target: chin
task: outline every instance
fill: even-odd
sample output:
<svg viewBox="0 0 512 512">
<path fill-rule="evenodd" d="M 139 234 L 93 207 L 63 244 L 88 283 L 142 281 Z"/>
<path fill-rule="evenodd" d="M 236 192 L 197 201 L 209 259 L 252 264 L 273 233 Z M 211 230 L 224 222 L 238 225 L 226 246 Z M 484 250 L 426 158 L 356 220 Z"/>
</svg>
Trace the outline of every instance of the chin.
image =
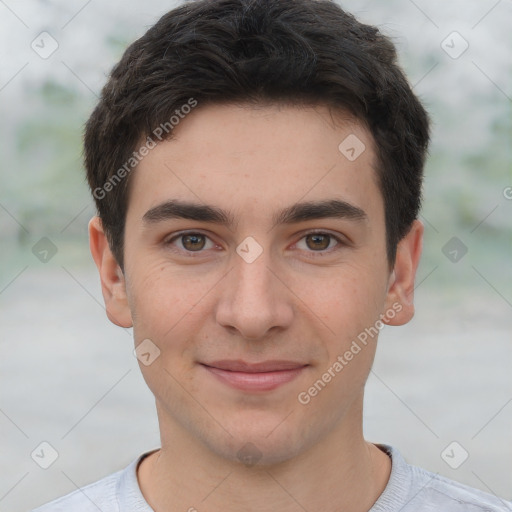
<svg viewBox="0 0 512 512">
<path fill-rule="evenodd" d="M 230 461 L 240 463 L 247 467 L 256 466 L 267 466 L 279 464 L 289 461 L 306 449 L 304 435 L 297 427 L 291 424 L 286 425 L 282 418 L 278 421 L 266 422 L 260 418 L 260 421 L 245 425 L 238 424 L 235 428 L 227 428 L 232 437 L 224 433 L 220 438 L 212 439 L 211 430 L 203 440 L 210 450 L 218 456 Z"/>
<path fill-rule="evenodd" d="M 289 441 L 285 443 L 285 440 L 281 439 L 270 442 L 264 438 L 255 438 L 257 439 L 246 438 L 246 442 L 232 442 L 226 446 L 222 446 L 216 445 L 212 447 L 216 454 L 221 457 L 232 462 L 239 463 L 247 467 L 253 467 L 272 466 L 290 461 L 301 451 L 300 448 Z"/>
</svg>

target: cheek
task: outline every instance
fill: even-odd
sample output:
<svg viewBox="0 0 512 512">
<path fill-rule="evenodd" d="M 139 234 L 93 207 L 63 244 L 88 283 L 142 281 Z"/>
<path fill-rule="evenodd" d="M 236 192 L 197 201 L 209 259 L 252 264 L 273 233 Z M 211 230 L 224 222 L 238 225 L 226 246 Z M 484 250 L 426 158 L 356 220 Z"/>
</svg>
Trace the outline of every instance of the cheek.
<svg viewBox="0 0 512 512">
<path fill-rule="evenodd" d="M 186 393 L 180 391 L 183 387 L 192 392 L 191 374 L 190 370 L 194 363 L 195 340 L 199 339 L 200 320 L 196 306 L 202 295 L 198 289 L 198 283 L 194 283 L 175 273 L 168 273 L 160 262 L 132 269 L 131 280 L 129 284 L 129 299 L 132 312 L 134 337 L 137 345 L 147 338 L 156 345 L 160 351 L 158 357 L 148 366 L 140 364 L 141 371 L 148 386 L 163 403 L 186 404 Z"/>
<path fill-rule="evenodd" d="M 309 387 L 302 390 L 314 403 L 319 410 L 332 409 L 332 403 L 343 404 L 362 391 L 374 360 L 377 338 L 381 328 L 376 328 L 385 298 L 385 288 L 382 282 L 382 277 L 369 271 L 367 266 L 365 273 L 359 268 L 353 267 L 352 271 L 330 280 L 327 294 L 322 294 L 317 291 L 309 295 L 312 311 L 323 311 L 319 316 L 326 327 L 325 334 L 321 336 L 325 350 L 324 355 L 319 363 L 315 377 L 309 382 Z M 342 408 L 331 410 L 333 417 L 338 418 L 343 412 Z"/>
<path fill-rule="evenodd" d="M 170 274 L 160 262 L 131 267 L 131 279 L 128 285 L 128 298 L 133 317 L 135 338 L 139 339 L 152 336 L 161 340 L 172 335 L 173 327 L 181 322 L 194 308 L 198 301 L 197 292 L 197 283 L 193 280 L 185 279 L 179 274 Z"/>
<path fill-rule="evenodd" d="M 385 299 L 386 286 L 384 276 L 376 273 L 369 267 L 361 267 L 353 265 L 349 268 L 345 267 L 341 273 L 333 272 L 331 278 L 323 284 L 322 289 L 311 289 L 306 296 L 312 310 L 317 313 L 319 318 L 333 331 L 337 339 L 346 340 L 355 336 L 363 329 L 374 324 L 382 309 Z"/>
</svg>

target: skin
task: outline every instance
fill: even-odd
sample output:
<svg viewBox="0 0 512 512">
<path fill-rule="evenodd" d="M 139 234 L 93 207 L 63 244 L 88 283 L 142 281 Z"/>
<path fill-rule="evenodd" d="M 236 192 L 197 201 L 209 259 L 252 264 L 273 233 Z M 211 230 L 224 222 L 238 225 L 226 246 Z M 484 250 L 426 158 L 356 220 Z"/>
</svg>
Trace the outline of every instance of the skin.
<svg viewBox="0 0 512 512">
<path fill-rule="evenodd" d="M 99 270 L 108 318 L 119 326 L 133 327 L 136 345 L 149 338 L 161 352 L 150 366 L 140 365 L 144 377 L 156 400 L 162 448 L 145 459 L 138 469 L 139 484 L 146 499 L 156 512 L 197 509 L 201 511 L 368 511 L 387 485 L 391 467 L 389 456 L 362 437 L 363 390 L 375 355 L 376 336 L 305 406 L 297 401 L 298 393 L 308 390 L 349 347 L 354 339 L 392 308 L 396 314 L 383 322 L 399 326 L 412 319 L 414 279 L 422 248 L 423 225 L 417 220 L 399 244 L 393 267 L 387 262 L 383 198 L 376 182 L 376 159 L 372 136 L 359 122 L 339 112 L 333 118 L 325 106 L 285 106 L 199 105 L 173 130 L 173 139 L 160 143 L 140 163 L 133 175 L 125 228 L 124 272 L 120 269 L 109 247 L 99 218 L 93 218 L 89 226 L 91 251 Z M 308 365 L 295 379 L 269 392 L 250 392 L 234 389 L 219 381 L 199 363 L 223 359 L 239 359 L 251 362 L 285 359 Z M 274 213 L 298 202 L 339 199 L 365 211 L 365 219 L 317 218 L 273 226 Z M 142 219 L 147 211 L 172 199 L 211 205 L 230 213 L 236 222 L 231 226 L 179 218 L 148 222 Z M 349 161 L 337 148 L 349 134 L 355 134 L 367 147 L 355 161 Z M 243 260 L 235 249 L 250 235 L 264 250 L 252 264 Z M 243 464 L 238 454 L 249 443 L 257 449 L 257 464 Z M 200 239 L 172 238 L 185 229 L 195 231 Z M 335 238 L 306 236 L 313 230 L 340 237 L 341 244 Z"/>
</svg>

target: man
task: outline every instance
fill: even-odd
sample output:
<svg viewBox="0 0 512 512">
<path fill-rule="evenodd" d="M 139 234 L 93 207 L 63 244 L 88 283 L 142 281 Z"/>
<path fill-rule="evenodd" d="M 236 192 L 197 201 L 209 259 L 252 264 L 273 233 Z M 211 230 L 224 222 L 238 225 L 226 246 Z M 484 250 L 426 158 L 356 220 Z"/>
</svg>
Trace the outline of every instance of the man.
<svg viewBox="0 0 512 512">
<path fill-rule="evenodd" d="M 406 464 L 396 448 L 368 443 L 361 434 L 364 386 L 373 362 L 378 334 L 383 325 L 402 325 L 412 319 L 414 279 L 421 253 L 423 228 L 418 217 L 423 169 L 429 135 L 427 114 L 397 66 L 394 46 L 376 28 L 362 24 L 330 1 L 294 0 L 201 0 L 190 2 L 168 13 L 126 52 L 112 72 L 99 103 L 85 127 L 85 164 L 99 214 L 89 222 L 91 252 L 99 270 L 108 318 L 120 327 L 133 327 L 137 355 L 143 375 L 156 400 L 162 447 L 139 457 L 129 467 L 43 507 L 39 511 L 273 511 L 507 511 L 507 505 L 498 498 Z"/>
</svg>

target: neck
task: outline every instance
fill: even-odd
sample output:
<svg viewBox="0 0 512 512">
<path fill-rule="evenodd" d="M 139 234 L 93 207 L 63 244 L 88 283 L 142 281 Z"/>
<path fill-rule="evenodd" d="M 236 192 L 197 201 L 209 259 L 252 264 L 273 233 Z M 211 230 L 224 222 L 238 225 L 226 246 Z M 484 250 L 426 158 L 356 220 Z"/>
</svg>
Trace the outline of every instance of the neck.
<svg viewBox="0 0 512 512">
<path fill-rule="evenodd" d="M 181 427 L 165 419 L 159 410 L 159 416 L 162 435 L 162 448 L 149 456 L 139 465 L 138 476 L 140 486 L 145 499 L 156 512 L 167 512 L 178 510 L 205 512 L 266 511 L 295 512 L 301 510 L 323 510 L 327 512 L 368 512 L 383 491 L 389 479 L 391 462 L 388 456 L 374 445 L 365 441 L 362 435 L 362 409 L 357 421 L 343 421 L 341 426 L 335 429 L 309 449 L 279 464 L 246 466 L 239 462 L 230 461 L 213 453 Z"/>
</svg>

